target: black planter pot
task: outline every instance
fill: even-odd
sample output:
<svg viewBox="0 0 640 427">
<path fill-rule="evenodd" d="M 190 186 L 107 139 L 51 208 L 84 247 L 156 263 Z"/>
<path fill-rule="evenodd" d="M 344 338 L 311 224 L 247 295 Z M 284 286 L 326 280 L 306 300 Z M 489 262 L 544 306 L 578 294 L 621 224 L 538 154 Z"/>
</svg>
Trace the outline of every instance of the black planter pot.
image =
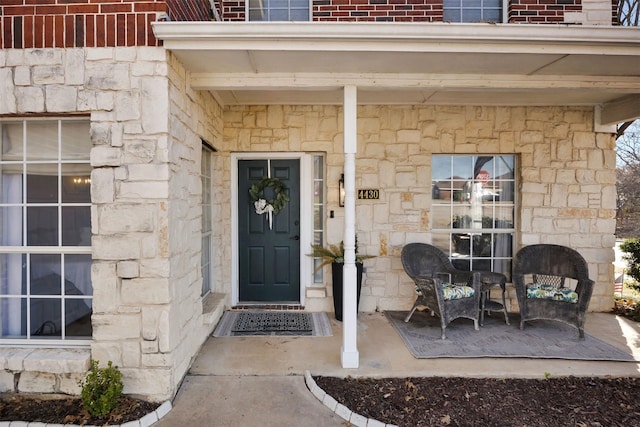
<svg viewBox="0 0 640 427">
<path fill-rule="evenodd" d="M 332 272 L 333 294 L 334 307 L 335 317 L 338 321 L 342 321 L 343 316 L 343 263 L 338 263 L 334 262 L 332 265 Z M 359 305 L 362 284 L 363 268 L 363 264 L 356 262 L 357 276 L 357 304 Z"/>
</svg>

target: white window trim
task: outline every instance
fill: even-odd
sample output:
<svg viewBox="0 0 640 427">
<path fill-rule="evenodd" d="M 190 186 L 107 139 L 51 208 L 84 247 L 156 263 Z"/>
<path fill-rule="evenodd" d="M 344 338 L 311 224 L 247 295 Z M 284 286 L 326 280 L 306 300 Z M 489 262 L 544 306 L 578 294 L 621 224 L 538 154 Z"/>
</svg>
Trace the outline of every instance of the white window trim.
<svg viewBox="0 0 640 427">
<path fill-rule="evenodd" d="M 32 338 L 0 338 L 0 345 L 10 347 L 26 347 L 53 348 L 86 347 L 91 344 L 92 339 L 78 339 L 66 337 L 62 338 L 40 339 Z M 62 246 L 60 239 L 57 246 L 0 246 L 0 254 L 51 254 L 55 255 L 92 254 L 92 246 Z M 25 137 L 24 122 L 58 122 L 58 153 L 62 148 L 60 122 L 69 121 L 83 121 L 90 122 L 89 117 L 40 117 L 34 118 L 17 117 L 0 119 L 0 123 L 23 123 L 23 153 L 27 153 L 27 141 Z M 50 163 L 58 165 L 58 180 L 60 180 L 61 165 L 74 163 L 90 165 L 90 160 L 70 160 L 64 161 L 60 159 L 53 161 L 34 161 L 24 160 L 11 163 L 26 165 L 35 163 L 40 164 Z M 62 189 L 58 184 L 58 209 L 60 209 L 61 197 L 60 193 Z M 62 215 L 58 215 L 58 230 L 62 230 Z M 93 294 L 71 299 L 89 299 L 93 301 Z M 68 203 L 64 206 L 85 206 L 85 203 Z M 26 202 L 19 204 L 4 204 L 8 206 L 24 206 Z M 64 262 L 61 266 L 61 274 L 64 278 Z M 22 293 L 15 298 L 22 298 Z M 25 186 L 23 193 L 27 191 Z M 88 158 L 90 153 L 86 153 Z"/>
<path fill-rule="evenodd" d="M 209 230 L 206 232 L 202 229 L 201 237 L 201 241 L 204 242 L 205 236 L 209 236 L 208 244 L 209 242 L 209 260 L 207 260 L 209 267 L 208 271 L 209 275 L 208 279 L 208 289 L 205 291 L 201 285 L 201 297 L 204 298 L 209 294 L 213 292 L 213 264 L 212 260 L 213 248 L 213 229 L 214 219 L 211 211 Z M 214 152 L 208 145 L 203 143 L 201 151 L 203 155 L 201 162 L 204 161 L 204 155 L 209 156 L 209 170 L 207 171 L 209 184 L 209 202 L 208 209 L 212 210 L 213 201 L 212 198 L 212 156 Z M 202 211 L 201 213 L 204 217 L 204 208 L 205 210 L 204 197 L 205 189 L 202 185 L 202 201 L 201 205 Z M 201 181 L 204 176 L 201 169 Z M 202 277 L 204 286 L 205 277 Z M 201 265 L 201 272 L 203 267 L 202 265 Z"/>
<path fill-rule="evenodd" d="M 512 156 L 514 160 L 514 192 L 513 196 L 514 200 L 511 204 L 513 207 L 513 228 L 492 228 L 480 229 L 484 232 L 492 234 L 510 234 L 512 237 L 512 252 L 509 257 L 499 256 L 493 256 L 489 257 L 493 266 L 494 260 L 509 259 L 513 267 L 513 259 L 515 255 L 516 240 L 516 236 L 519 219 L 518 210 L 517 211 L 519 197 L 518 186 L 518 176 L 516 172 L 519 167 L 518 155 L 512 153 L 464 154 L 459 154 L 437 153 L 432 156 L 508 156 Z M 431 232 L 435 235 L 471 234 L 477 232 L 477 229 L 463 228 L 458 229 L 450 228 L 434 228 L 432 222 L 431 227 Z M 450 210 L 450 217 L 454 216 L 452 213 L 455 205 L 452 203 L 435 203 L 432 198 L 431 206 L 449 206 Z M 451 239 L 449 239 L 449 248 L 446 254 L 449 258 L 452 252 L 451 247 Z M 431 214 L 431 221 L 435 219 Z M 433 182 L 433 174 L 430 181 Z M 478 259 L 476 256 L 474 259 Z"/>
</svg>

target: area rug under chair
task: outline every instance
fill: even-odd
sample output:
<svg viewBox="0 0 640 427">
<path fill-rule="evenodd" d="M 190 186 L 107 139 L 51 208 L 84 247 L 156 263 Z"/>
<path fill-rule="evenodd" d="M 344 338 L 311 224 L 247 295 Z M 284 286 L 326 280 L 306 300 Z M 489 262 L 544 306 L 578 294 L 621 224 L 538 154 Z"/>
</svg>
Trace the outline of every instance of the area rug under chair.
<svg viewBox="0 0 640 427">
<path fill-rule="evenodd" d="M 523 330 L 519 329 L 520 320 L 518 314 L 510 314 L 510 325 L 505 325 L 503 314 L 485 317 L 485 324 L 477 332 L 473 326 L 473 321 L 468 319 L 457 319 L 446 327 L 446 340 L 441 339 L 440 319 L 425 312 L 415 312 L 408 323 L 404 322 L 407 311 L 386 311 L 385 315 L 404 341 L 411 353 L 417 358 L 445 358 L 510 357 L 608 361 L 635 361 L 632 355 L 593 336 L 585 333 L 585 340 L 579 340 L 577 329 L 563 323 L 539 320 L 526 323 Z"/>
<path fill-rule="evenodd" d="M 214 337 L 249 336 L 332 336 L 332 331 L 331 325 L 326 313 L 283 311 L 225 311 L 213 334 Z"/>
</svg>

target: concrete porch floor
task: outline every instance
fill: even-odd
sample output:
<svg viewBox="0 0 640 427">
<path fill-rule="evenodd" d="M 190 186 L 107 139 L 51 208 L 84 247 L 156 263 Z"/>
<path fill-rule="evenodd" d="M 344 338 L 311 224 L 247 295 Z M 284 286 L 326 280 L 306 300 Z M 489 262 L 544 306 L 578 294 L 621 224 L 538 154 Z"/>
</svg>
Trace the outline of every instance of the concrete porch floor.
<svg viewBox="0 0 640 427">
<path fill-rule="evenodd" d="M 563 360 L 486 358 L 454 359 L 417 359 L 413 357 L 398 334 L 382 313 L 358 313 L 358 347 L 361 366 L 357 369 L 343 369 L 339 361 L 342 341 L 342 323 L 331 318 L 333 337 L 239 337 L 209 338 L 203 346 L 190 371 L 190 375 L 303 375 L 306 369 L 314 375 L 337 376 L 395 377 L 411 375 L 416 376 L 449 376 L 543 378 L 546 371 L 553 376 L 640 376 L 640 325 L 609 313 L 588 313 L 585 328 L 586 332 L 622 349 L 631 350 L 639 363 L 621 362 L 598 362 Z"/>
<path fill-rule="evenodd" d="M 637 362 L 616 362 L 526 359 L 521 358 L 417 359 L 412 356 L 400 337 L 382 313 L 358 313 L 358 347 L 361 366 L 357 369 L 342 369 L 340 362 L 342 335 L 342 323 L 332 319 L 333 337 L 240 337 L 208 338 L 194 362 L 174 402 L 174 409 L 159 422 L 158 426 L 187 425 L 311 425 L 322 426 L 341 425 L 343 421 L 313 397 L 304 386 L 303 373 L 307 370 L 313 375 L 367 377 L 454 376 L 506 378 L 544 378 L 546 372 L 553 376 L 593 376 L 640 377 L 640 325 L 609 313 L 588 313 L 585 332 L 622 349 L 632 352 Z"/>
</svg>

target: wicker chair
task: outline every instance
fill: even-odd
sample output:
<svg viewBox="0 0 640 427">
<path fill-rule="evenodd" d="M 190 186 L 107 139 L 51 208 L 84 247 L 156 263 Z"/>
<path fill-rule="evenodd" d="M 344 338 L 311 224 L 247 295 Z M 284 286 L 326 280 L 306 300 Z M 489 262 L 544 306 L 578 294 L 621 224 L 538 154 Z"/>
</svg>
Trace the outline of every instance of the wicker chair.
<svg viewBox="0 0 640 427">
<path fill-rule="evenodd" d="M 537 244 L 522 248 L 516 255 L 514 259 L 514 272 L 513 276 L 521 317 L 520 326 L 522 330 L 526 321 L 541 319 L 559 321 L 577 327 L 580 339 L 584 339 L 584 328 L 585 318 L 595 283 L 588 277 L 588 266 L 584 258 L 576 251 L 567 247 L 549 244 Z"/>
<path fill-rule="evenodd" d="M 433 314 L 437 314 L 440 318 L 441 326 L 441 338 L 445 340 L 445 329 L 450 322 L 458 318 L 467 318 L 473 320 L 475 329 L 479 330 L 479 308 L 481 292 L 481 274 L 457 269 L 453 266 L 447 256 L 439 249 L 431 245 L 420 243 L 412 243 L 403 247 L 401 257 L 405 272 L 415 283 L 418 296 L 410 312 L 403 321 L 408 322 L 417 308 L 421 306 L 427 307 Z"/>
</svg>

